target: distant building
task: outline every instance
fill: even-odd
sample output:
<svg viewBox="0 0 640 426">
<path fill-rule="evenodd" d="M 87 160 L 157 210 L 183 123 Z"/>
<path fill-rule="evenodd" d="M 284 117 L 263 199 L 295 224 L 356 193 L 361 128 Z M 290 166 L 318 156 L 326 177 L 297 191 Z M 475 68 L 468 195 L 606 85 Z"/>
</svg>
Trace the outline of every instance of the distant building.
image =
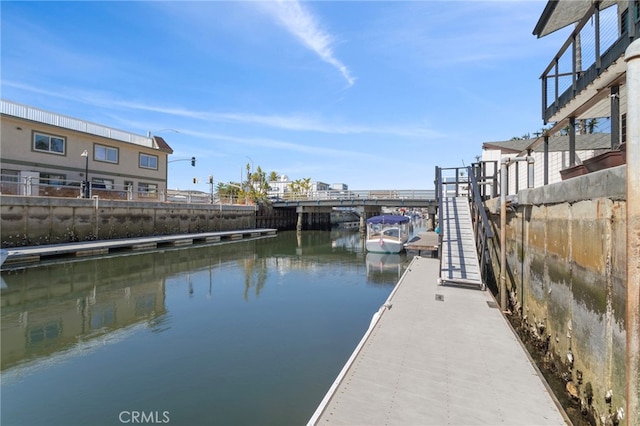
<svg viewBox="0 0 640 426">
<path fill-rule="evenodd" d="M 81 185 L 88 179 L 92 191 L 99 191 L 101 197 L 142 199 L 157 198 L 166 193 L 168 156 L 174 152 L 161 136 L 146 137 L 5 100 L 0 100 L 0 112 L 1 122 L 0 143 L 2 150 L 0 161 L 0 190 L 3 194 L 65 196 L 76 193 L 81 194 Z"/>
<path fill-rule="evenodd" d="M 347 191 L 349 186 L 343 183 L 335 183 L 331 185 L 331 189 L 335 191 Z"/>
<path fill-rule="evenodd" d="M 318 181 L 311 181 L 309 190 L 307 194 L 294 194 L 292 190 L 292 185 L 295 185 L 295 181 L 290 181 L 287 175 L 281 175 L 277 180 L 268 182 L 270 188 L 267 194 L 270 199 L 284 199 L 292 197 L 307 196 L 314 198 L 322 198 L 324 197 L 329 198 L 330 194 L 336 190 L 330 185 L 326 183 Z M 338 184 L 345 188 L 348 186 L 344 184 Z"/>
</svg>

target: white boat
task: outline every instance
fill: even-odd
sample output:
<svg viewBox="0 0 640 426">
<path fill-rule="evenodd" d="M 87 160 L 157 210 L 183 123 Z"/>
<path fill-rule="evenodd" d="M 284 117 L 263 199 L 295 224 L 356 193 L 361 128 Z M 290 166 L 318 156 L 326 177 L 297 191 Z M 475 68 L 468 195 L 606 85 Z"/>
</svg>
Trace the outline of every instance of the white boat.
<svg viewBox="0 0 640 426">
<path fill-rule="evenodd" d="M 410 218 L 406 216 L 394 215 L 383 215 L 371 217 L 367 221 L 367 226 L 366 247 L 367 251 L 377 253 L 398 253 L 404 250 L 404 244 L 408 241 L 410 229 Z"/>
</svg>

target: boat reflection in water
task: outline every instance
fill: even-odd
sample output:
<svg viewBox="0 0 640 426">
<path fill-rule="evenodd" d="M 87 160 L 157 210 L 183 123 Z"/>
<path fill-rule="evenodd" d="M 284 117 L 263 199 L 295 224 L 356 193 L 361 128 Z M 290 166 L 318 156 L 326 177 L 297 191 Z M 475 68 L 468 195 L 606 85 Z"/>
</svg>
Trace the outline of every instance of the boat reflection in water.
<svg viewBox="0 0 640 426">
<path fill-rule="evenodd" d="M 369 252 L 366 256 L 366 261 L 367 279 L 369 282 L 380 283 L 387 283 L 391 280 L 399 280 L 404 270 L 404 263 L 407 257 L 405 254 L 389 253 L 375 253 Z"/>
</svg>

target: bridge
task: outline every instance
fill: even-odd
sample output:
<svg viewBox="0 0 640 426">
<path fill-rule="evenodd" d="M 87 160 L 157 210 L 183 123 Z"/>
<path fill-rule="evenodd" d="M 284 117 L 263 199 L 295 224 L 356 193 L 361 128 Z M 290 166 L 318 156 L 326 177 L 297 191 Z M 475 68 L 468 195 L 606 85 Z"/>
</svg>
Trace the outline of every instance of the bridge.
<svg viewBox="0 0 640 426">
<path fill-rule="evenodd" d="M 438 206 L 435 190 L 361 190 L 359 191 L 321 191 L 300 194 L 288 193 L 282 198 L 271 198 L 273 207 L 282 209 L 295 208 L 298 215 L 297 229 L 301 230 L 305 214 L 313 214 L 330 213 L 335 208 L 348 208 L 356 212 L 360 217 L 360 230 L 364 232 L 366 218 L 381 214 L 383 207 L 392 208 L 427 208 L 429 216 L 433 224 Z"/>
</svg>

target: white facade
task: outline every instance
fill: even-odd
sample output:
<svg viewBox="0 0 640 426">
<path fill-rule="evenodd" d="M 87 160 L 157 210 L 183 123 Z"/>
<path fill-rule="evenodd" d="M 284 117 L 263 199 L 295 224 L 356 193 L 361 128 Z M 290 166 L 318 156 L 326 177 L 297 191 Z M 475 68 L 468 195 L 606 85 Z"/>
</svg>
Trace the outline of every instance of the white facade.
<svg viewBox="0 0 640 426">
<path fill-rule="evenodd" d="M 570 166 L 569 157 L 568 136 L 558 136 L 549 139 L 548 166 L 548 184 L 562 181 L 560 171 Z M 521 149 L 529 144 L 532 140 L 516 140 L 512 141 L 483 143 L 482 161 L 497 161 L 497 166 L 498 186 L 499 184 L 499 176 L 500 162 L 503 158 L 525 156 Z M 583 161 L 596 155 L 610 146 L 610 135 L 606 133 L 576 135 L 576 161 L 579 165 Z M 519 189 L 527 188 L 527 182 L 528 174 L 526 162 L 516 162 L 508 167 L 509 194 L 514 194 Z M 544 146 L 540 144 L 531 154 L 534 160 L 534 180 L 533 187 L 539 187 L 544 186 Z M 492 166 L 488 163 L 486 172 L 489 176 L 494 172 Z M 487 192 L 492 193 L 488 187 Z"/>
</svg>

